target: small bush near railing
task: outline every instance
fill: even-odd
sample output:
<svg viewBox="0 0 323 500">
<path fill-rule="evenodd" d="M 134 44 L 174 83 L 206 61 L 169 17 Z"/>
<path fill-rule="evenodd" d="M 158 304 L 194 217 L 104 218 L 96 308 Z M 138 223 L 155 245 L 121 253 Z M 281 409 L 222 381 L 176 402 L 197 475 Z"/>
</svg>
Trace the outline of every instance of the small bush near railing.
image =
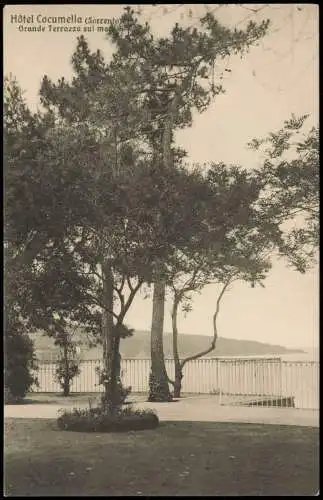
<svg viewBox="0 0 323 500">
<path fill-rule="evenodd" d="M 62 430 L 85 432 L 123 432 L 127 431 L 153 429 L 159 426 L 159 420 L 157 414 L 152 410 L 147 410 L 133 409 L 130 405 L 125 408 L 118 408 L 115 412 L 107 411 L 101 406 L 93 408 L 79 409 L 75 408 L 72 410 L 61 410 L 60 415 L 57 420 L 58 428 Z"/>
<path fill-rule="evenodd" d="M 19 404 L 23 403 L 23 398 L 21 397 L 13 396 L 10 390 L 11 389 L 5 388 L 4 393 L 4 404 L 7 405 Z"/>
<path fill-rule="evenodd" d="M 115 398 L 116 402 L 118 405 L 122 405 L 126 403 L 126 400 L 130 394 L 132 390 L 132 389 L 129 385 L 129 387 L 124 386 L 122 382 L 121 377 L 123 373 L 121 372 L 120 371 L 120 375 L 117 379 L 116 388 L 114 395 L 107 393 L 106 396 L 108 399 Z M 103 369 L 99 366 L 95 368 L 95 370 L 99 378 L 99 382 L 98 385 L 105 385 L 105 381 L 108 377 Z"/>
</svg>

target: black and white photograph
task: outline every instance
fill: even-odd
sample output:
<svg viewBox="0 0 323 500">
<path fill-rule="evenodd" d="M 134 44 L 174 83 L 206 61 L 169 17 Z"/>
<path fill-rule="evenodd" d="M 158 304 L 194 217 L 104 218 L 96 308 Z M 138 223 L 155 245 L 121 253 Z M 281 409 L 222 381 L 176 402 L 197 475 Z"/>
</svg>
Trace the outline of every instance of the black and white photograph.
<svg viewBox="0 0 323 500">
<path fill-rule="evenodd" d="M 316 496 L 320 495 L 319 438 L 319 9 L 318 3 L 220 4 L 6 4 L 3 9 L 3 153 L 4 273 L 3 284 L 4 338 L 4 402 L 3 495 L 7 497 L 90 496 Z"/>
</svg>

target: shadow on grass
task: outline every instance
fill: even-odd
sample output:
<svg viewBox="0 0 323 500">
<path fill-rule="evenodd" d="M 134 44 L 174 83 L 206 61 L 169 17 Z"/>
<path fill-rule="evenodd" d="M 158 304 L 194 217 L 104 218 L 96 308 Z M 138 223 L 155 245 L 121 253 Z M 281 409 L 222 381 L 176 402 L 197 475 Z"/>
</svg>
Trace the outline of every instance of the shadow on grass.
<svg viewBox="0 0 323 500">
<path fill-rule="evenodd" d="M 28 394 L 26 398 L 20 400 L 12 401 L 6 401 L 5 404 L 10 406 L 25 405 L 30 405 L 35 404 L 40 405 L 44 404 L 48 405 L 53 404 L 67 404 L 82 403 L 100 399 L 101 393 L 72 393 L 64 397 L 62 393 L 35 393 L 33 394 Z"/>
<path fill-rule="evenodd" d="M 25 399 L 14 401 L 7 401 L 4 403 L 8 406 L 31 405 L 34 404 L 40 405 L 38 404 L 52 404 L 53 402 L 53 400 L 42 400 L 40 401 L 27 398 Z"/>
<path fill-rule="evenodd" d="M 5 483 L 7 496 L 63 496 L 120 496 L 135 495 L 154 496 L 162 495 L 233 496 L 264 495 L 283 496 L 300 495 L 313 496 L 319 487 L 319 429 L 311 428 L 254 424 L 198 422 L 161 422 L 157 429 L 119 433 L 77 433 L 57 430 L 56 420 L 44 421 L 11 419 L 5 422 L 6 443 L 5 460 Z"/>
<path fill-rule="evenodd" d="M 26 397 L 19 401 L 5 401 L 5 404 L 10 406 L 40 404 L 63 404 L 88 403 L 90 399 L 91 401 L 100 400 L 102 393 L 98 392 L 86 393 L 79 393 L 73 392 L 66 396 L 61 393 L 54 392 L 52 393 L 28 393 Z M 125 404 L 138 403 L 151 403 L 161 405 L 166 405 L 170 403 L 183 401 L 186 399 L 192 400 L 192 394 L 183 394 L 180 399 L 176 398 L 167 402 L 149 402 L 146 393 L 138 393 L 132 392 Z M 194 395 L 194 399 L 200 399 L 202 397 Z M 204 395 L 201 399 L 206 399 Z M 211 399 L 215 399 L 213 395 Z"/>
<path fill-rule="evenodd" d="M 49 404 L 58 405 L 56 404 L 68 405 L 89 403 L 89 399 L 93 403 L 100 400 L 102 394 L 97 392 L 95 393 L 71 393 L 67 396 L 65 396 L 61 393 L 40 393 L 28 394 L 27 397 L 21 400 L 13 401 L 5 401 L 5 404 L 9 406 L 26 405 L 31 405 L 35 404 L 40 405 L 51 405 Z M 141 393 L 132 393 L 124 404 L 128 405 L 136 403 L 149 402 L 146 395 Z M 165 402 L 158 401 L 152 403 L 154 404 L 165 405 L 183 400 L 185 397 L 179 399 L 175 399 Z"/>
</svg>

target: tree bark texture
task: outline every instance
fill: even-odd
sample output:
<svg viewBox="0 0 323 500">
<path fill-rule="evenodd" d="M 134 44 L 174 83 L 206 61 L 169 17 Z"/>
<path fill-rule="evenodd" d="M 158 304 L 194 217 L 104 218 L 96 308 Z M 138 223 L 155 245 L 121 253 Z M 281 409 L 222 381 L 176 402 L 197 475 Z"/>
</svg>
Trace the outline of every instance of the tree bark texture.
<svg viewBox="0 0 323 500">
<path fill-rule="evenodd" d="M 102 314 L 102 332 L 103 354 L 104 376 L 104 400 L 109 406 L 113 406 L 116 402 L 117 384 L 117 380 L 116 365 L 114 361 L 116 348 L 114 336 L 113 307 L 113 286 L 114 282 L 113 273 L 108 261 L 105 261 L 102 267 L 103 291 L 103 304 L 104 306 Z"/>
<path fill-rule="evenodd" d="M 163 281 L 159 281 L 154 284 L 153 305 L 151 336 L 151 370 L 149 380 L 149 395 L 148 400 L 152 402 L 161 402 L 170 401 L 172 398 L 169 389 L 168 379 L 164 360 L 163 341 L 164 308 L 165 294 L 165 285 Z"/>
<path fill-rule="evenodd" d="M 177 321 L 178 307 L 181 300 L 179 296 L 175 296 L 173 305 L 172 316 L 173 343 L 173 351 L 175 372 L 174 385 L 174 393 L 173 391 L 174 398 L 180 398 L 183 374 L 182 373 L 182 368 L 179 356 L 178 345 L 178 334 Z"/>
<path fill-rule="evenodd" d="M 69 396 L 70 392 L 70 388 L 69 369 L 69 360 L 67 342 L 65 342 L 63 348 L 64 356 L 65 370 L 63 386 L 63 393 L 64 397 L 65 397 Z"/>
<path fill-rule="evenodd" d="M 154 285 L 153 309 L 151 335 L 151 370 L 149 382 L 149 401 L 170 401 L 172 397 L 169 390 L 168 378 L 165 365 L 163 349 L 163 334 L 164 314 L 165 292 L 166 286 L 164 281 L 160 278 Z M 177 93 L 172 100 L 164 128 L 163 137 L 163 163 L 166 168 L 172 168 L 172 160 L 171 143 L 173 123 L 173 118 L 176 111 L 179 99 L 179 94 Z"/>
</svg>

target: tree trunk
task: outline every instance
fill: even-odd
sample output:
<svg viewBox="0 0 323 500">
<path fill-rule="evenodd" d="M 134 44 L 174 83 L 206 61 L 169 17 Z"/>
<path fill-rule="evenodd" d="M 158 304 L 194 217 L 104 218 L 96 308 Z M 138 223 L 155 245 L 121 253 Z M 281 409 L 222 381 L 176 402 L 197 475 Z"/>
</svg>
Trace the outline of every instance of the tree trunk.
<svg viewBox="0 0 323 500">
<path fill-rule="evenodd" d="M 165 285 L 163 281 L 159 281 L 154 284 L 153 306 L 151 335 L 151 370 L 149 380 L 149 395 L 148 400 L 152 402 L 163 402 L 170 401 L 172 397 L 169 390 L 168 379 L 165 365 L 163 347 L 163 334 L 164 312 L 165 290 Z"/>
<path fill-rule="evenodd" d="M 69 381 L 66 381 L 65 379 L 64 384 L 63 391 L 63 395 L 64 397 L 68 397 L 70 393 Z"/>
<path fill-rule="evenodd" d="M 175 369 L 174 390 L 173 395 L 174 393 L 174 398 L 180 398 L 181 389 L 182 371 L 181 363 L 180 361 L 178 347 L 178 339 L 177 318 L 178 308 L 181 298 L 180 296 L 175 294 L 172 313 L 172 319 L 173 341 L 173 353 Z"/>
<path fill-rule="evenodd" d="M 65 369 L 63 387 L 63 393 L 64 397 L 65 397 L 69 396 L 70 390 L 69 368 L 68 349 L 67 344 L 67 340 L 66 338 L 63 348 L 64 357 Z"/>
<path fill-rule="evenodd" d="M 120 378 L 121 374 L 121 366 L 120 361 L 121 363 L 120 350 L 120 337 L 116 337 L 114 338 L 113 349 L 113 372 L 115 375 L 117 380 Z"/>
<path fill-rule="evenodd" d="M 154 285 L 153 312 L 152 317 L 151 340 L 151 371 L 149 381 L 149 401 L 170 401 L 172 397 L 169 390 L 168 379 L 164 360 L 163 345 L 163 326 L 164 320 L 165 284 L 163 280 L 159 278 Z M 162 146 L 162 153 L 163 163 L 166 169 L 171 169 L 173 165 L 173 161 L 171 147 L 173 120 L 179 100 L 179 94 L 176 93 L 171 103 L 166 122 L 164 126 Z"/>
<path fill-rule="evenodd" d="M 173 391 L 174 398 L 180 398 L 181 396 L 182 380 L 183 376 L 182 369 L 180 364 L 175 364 L 175 372 L 174 389 L 174 393 Z"/>
<path fill-rule="evenodd" d="M 104 391 L 103 402 L 112 409 L 115 403 L 116 388 L 117 382 L 115 370 L 113 370 L 114 338 L 113 331 L 114 333 L 113 313 L 112 315 L 113 307 L 113 274 L 110 265 L 106 261 L 102 267 L 103 291 L 103 301 L 104 307 L 102 315 L 102 331 L 103 353 L 104 377 Z"/>
</svg>

